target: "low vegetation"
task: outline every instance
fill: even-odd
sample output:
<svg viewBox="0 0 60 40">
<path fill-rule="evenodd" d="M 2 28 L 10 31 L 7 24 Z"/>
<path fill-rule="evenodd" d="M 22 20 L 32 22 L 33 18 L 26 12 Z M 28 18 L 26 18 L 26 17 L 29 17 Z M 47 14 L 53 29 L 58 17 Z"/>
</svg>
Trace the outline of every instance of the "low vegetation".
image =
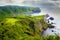
<svg viewBox="0 0 60 40">
<path fill-rule="evenodd" d="M 47 23 L 45 23 L 44 21 L 42 21 L 42 16 L 40 16 L 41 17 L 40 19 L 39 18 L 37 19 L 33 17 L 30 17 L 30 16 L 24 16 L 22 17 L 21 15 L 20 17 L 8 17 L 3 19 L 2 21 L 0 22 L 0 40 L 48 40 L 48 39 L 51 40 L 51 39 L 53 40 L 59 37 L 59 36 L 54 36 L 54 37 L 53 36 L 47 36 L 43 38 L 41 34 L 42 33 L 42 28 L 47 27 Z M 52 38 L 53 38 L 53 39 Z"/>
<path fill-rule="evenodd" d="M 13 7 L 9 9 L 8 9 L 8 6 L 6 10 L 6 7 L 5 8 L 2 7 L 2 8 L 0 7 L 1 9 L 0 9 L 0 40 L 60 40 L 60 37 L 56 35 L 55 36 L 49 36 L 49 35 L 48 36 L 45 36 L 43 38 L 42 33 L 44 30 L 46 30 L 46 28 L 49 26 L 48 23 L 47 23 L 44 21 L 44 15 L 41 16 L 25 16 L 25 15 L 19 15 L 19 16 L 18 15 L 16 16 L 16 12 L 15 11 L 17 11 L 17 10 L 13 11 L 13 9 L 12 9 Z M 18 11 L 22 11 L 18 13 L 20 13 L 23 12 L 22 9 Z M 12 10 L 13 12 L 10 11 Z M 25 10 L 25 9 L 24 9 Z M 36 11 L 35 11 L 36 12 Z M 14 12 L 15 12 L 15 13 Z M 9 13 L 9 14 L 8 14 Z M 51 26 L 51 25 L 50 26 Z"/>
</svg>

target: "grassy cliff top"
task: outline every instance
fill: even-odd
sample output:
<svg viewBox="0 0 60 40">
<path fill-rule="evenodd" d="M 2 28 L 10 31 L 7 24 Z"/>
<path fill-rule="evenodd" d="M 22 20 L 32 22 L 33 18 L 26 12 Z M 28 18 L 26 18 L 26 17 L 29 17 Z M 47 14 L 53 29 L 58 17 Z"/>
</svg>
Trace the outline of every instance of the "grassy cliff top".
<svg viewBox="0 0 60 40">
<path fill-rule="evenodd" d="M 35 36 L 40 36 L 41 33 L 40 34 L 41 30 L 40 30 L 40 26 L 41 26 L 40 21 L 43 18 L 43 16 L 39 16 L 39 18 L 35 16 L 35 17 L 33 16 L 32 18 L 31 16 L 7 17 L 3 19 L 0 21 L 0 35 L 2 36 L 0 38 L 2 40 L 2 38 L 5 40 L 6 39 L 6 40 L 22 40 L 25 39 L 25 40 L 34 40 L 34 38 Z M 38 18 L 38 19 L 37 18 Z M 40 19 L 39 18 L 40 18 Z M 38 20 L 39 19 L 39 20 Z"/>
<path fill-rule="evenodd" d="M 59 37 L 57 36 L 54 37 L 54 36 L 43 37 L 41 36 L 41 32 L 42 32 L 42 27 L 46 28 L 49 25 L 44 21 L 44 15 L 41 15 L 41 16 L 26 16 L 26 15 L 24 15 L 26 11 L 32 11 L 33 10 L 33 12 L 36 12 L 36 10 L 34 10 L 39 8 L 30 8 L 30 7 L 27 8 L 26 6 L 25 8 L 18 7 L 18 8 L 14 6 L 14 7 L 11 7 L 11 6 L 7 7 L 5 6 L 5 7 L 0 7 L 0 40 L 52 40 L 52 39 L 54 40 L 58 38 L 58 40 L 59 40 Z M 19 14 L 22 14 L 22 15 L 19 15 Z M 23 13 L 23 14 L 22 13 Z M 28 14 L 28 13 L 27 14 Z"/>
</svg>

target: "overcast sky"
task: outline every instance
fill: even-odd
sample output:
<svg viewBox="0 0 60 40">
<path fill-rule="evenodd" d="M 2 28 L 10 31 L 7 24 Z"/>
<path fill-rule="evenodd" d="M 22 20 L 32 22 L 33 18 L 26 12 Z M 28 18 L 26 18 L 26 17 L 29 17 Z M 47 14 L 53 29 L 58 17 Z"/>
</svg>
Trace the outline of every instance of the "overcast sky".
<svg viewBox="0 0 60 40">
<path fill-rule="evenodd" d="M 60 0 L 0 0 L 0 5 L 21 5 L 25 6 L 23 5 L 31 6 L 35 6 L 40 7 L 40 8 L 42 12 L 39 14 L 43 13 L 41 14 L 47 14 L 47 13 L 54 17 L 55 19 L 55 21 L 58 27 L 60 26 Z"/>
<path fill-rule="evenodd" d="M 51 11 L 52 12 L 53 11 L 55 13 L 60 13 L 60 0 L 32 0 L 34 1 L 30 0 L 0 0 L 0 5 L 11 5 L 9 4 L 14 5 L 12 4 L 17 5 L 29 5 L 30 7 L 30 5 L 34 6 L 38 6 L 42 9 L 46 10 L 50 12 Z"/>
</svg>

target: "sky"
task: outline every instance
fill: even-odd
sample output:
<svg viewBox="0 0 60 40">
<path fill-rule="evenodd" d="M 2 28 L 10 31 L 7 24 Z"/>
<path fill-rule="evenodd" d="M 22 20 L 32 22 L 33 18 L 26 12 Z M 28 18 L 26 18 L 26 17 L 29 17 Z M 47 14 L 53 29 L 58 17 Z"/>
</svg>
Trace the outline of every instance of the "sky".
<svg viewBox="0 0 60 40">
<path fill-rule="evenodd" d="M 25 0 L 0 0 L 0 5 L 23 5 L 23 1 Z"/>
<path fill-rule="evenodd" d="M 40 7 L 41 11 L 42 12 L 38 15 L 43 14 L 48 14 L 56 19 L 53 21 L 55 22 L 57 27 L 60 28 L 59 25 L 60 27 L 60 0 L 0 0 L 0 5 L 16 5 L 25 6 L 29 6 Z"/>
</svg>

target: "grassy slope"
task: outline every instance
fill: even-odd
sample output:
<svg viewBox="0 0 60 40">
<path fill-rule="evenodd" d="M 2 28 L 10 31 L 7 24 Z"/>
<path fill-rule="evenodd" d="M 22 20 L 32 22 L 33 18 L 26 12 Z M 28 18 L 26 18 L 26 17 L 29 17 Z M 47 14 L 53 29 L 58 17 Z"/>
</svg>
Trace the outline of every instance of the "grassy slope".
<svg viewBox="0 0 60 40">
<path fill-rule="evenodd" d="M 37 27 L 40 26 L 35 23 L 39 23 L 37 19 L 32 17 L 26 16 L 21 16 L 19 17 L 11 17 L 3 18 L 5 19 L 1 21 L 0 24 L 0 35 L 1 35 L 0 39 L 4 38 L 2 39 L 6 40 L 4 39 L 9 40 L 15 40 L 13 39 L 20 40 L 24 39 L 29 40 L 27 39 L 31 40 L 29 39 L 33 40 L 31 38 L 35 39 L 33 38 L 38 35 L 39 37 L 40 33 L 40 27 Z M 42 19 L 41 17 L 40 21 Z M 37 25 L 38 26 L 36 26 L 36 25 Z M 3 36 L 3 37 L 2 38 L 2 36 Z M 26 37 L 27 37 L 27 38 L 26 39 Z"/>
<path fill-rule="evenodd" d="M 29 15 L 32 14 L 28 12 L 34 12 L 31 10 L 36 10 L 40 8 L 34 7 L 36 8 L 32 7 L 19 6 L 0 6 L 0 18 L 9 17 L 14 17 L 22 15 L 21 14 L 25 15 Z"/>
<path fill-rule="evenodd" d="M 12 10 L 12 13 L 10 9 L 4 10 L 6 11 L 2 10 L 5 8 L 1 9 L 0 10 L 0 40 L 59 40 L 60 38 L 59 36 L 49 36 L 43 37 L 39 34 L 41 34 L 41 29 L 40 31 L 41 27 L 47 27 L 48 24 L 44 22 L 44 16 L 32 16 L 34 17 L 21 15 L 19 16 L 12 16 L 15 14 Z M 20 9 L 20 11 L 21 11 L 21 10 Z M 22 10 L 22 12 L 23 12 L 23 11 Z M 8 13 L 9 13 L 9 14 L 8 15 Z M 10 14 L 11 14 L 11 15 L 10 16 Z M 2 20 L 2 18 L 3 18 L 3 19 Z"/>
<path fill-rule="evenodd" d="M 31 17 L 31 16 L 20 16 L 20 17 L 6 17 L 6 18 L 4 18 L 5 19 L 0 22 L 0 35 L 2 35 L 0 36 L 0 40 L 44 40 L 40 34 L 41 34 L 41 30 L 40 30 L 42 24 L 40 23 L 40 20 L 42 20 L 43 16 L 39 16 L 39 18 L 35 16 L 35 17 Z M 40 19 L 39 19 L 40 18 Z"/>
</svg>

